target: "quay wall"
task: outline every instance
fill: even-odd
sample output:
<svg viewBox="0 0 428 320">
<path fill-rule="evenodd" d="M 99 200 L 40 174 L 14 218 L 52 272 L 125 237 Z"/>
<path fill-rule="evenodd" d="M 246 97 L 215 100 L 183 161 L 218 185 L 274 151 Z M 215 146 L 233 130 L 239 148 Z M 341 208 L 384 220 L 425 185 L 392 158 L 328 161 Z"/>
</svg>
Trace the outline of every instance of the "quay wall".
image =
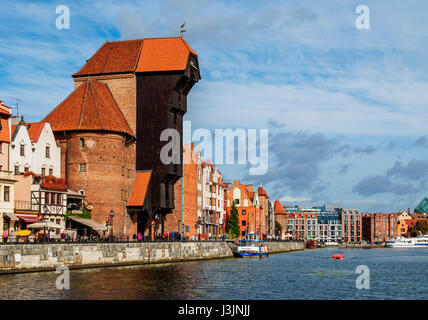
<svg viewBox="0 0 428 320">
<path fill-rule="evenodd" d="M 301 242 L 266 242 L 268 250 L 268 253 L 276 253 L 293 251 L 304 250 L 305 248 L 305 244 L 302 240 Z"/>
<path fill-rule="evenodd" d="M 12 273 L 56 270 L 58 266 L 67 265 L 70 269 L 77 268 L 102 267 L 113 266 L 148 264 L 200 260 L 231 258 L 234 252 L 233 243 L 227 242 L 129 242 L 127 243 L 66 243 L 44 244 L 0 244 L 0 273 Z M 269 252 L 283 252 L 303 249 L 303 243 L 283 242 L 267 243 Z"/>
</svg>

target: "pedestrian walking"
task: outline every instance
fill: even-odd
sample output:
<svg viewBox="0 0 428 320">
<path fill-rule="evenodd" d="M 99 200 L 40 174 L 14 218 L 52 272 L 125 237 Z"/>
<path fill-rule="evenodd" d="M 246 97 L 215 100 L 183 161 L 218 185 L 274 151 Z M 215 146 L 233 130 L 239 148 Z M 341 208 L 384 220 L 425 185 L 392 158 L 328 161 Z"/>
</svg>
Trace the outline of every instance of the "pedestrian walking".
<svg viewBox="0 0 428 320">
<path fill-rule="evenodd" d="M 142 236 L 141 233 L 142 232 L 138 233 L 138 241 L 141 241 L 142 240 Z"/>
</svg>

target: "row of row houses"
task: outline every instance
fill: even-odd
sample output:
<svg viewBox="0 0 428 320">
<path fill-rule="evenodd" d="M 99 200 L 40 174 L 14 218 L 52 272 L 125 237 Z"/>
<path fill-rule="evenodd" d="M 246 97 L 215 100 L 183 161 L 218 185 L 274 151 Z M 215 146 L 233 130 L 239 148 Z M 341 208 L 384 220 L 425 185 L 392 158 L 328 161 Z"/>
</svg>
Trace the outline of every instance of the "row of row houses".
<svg viewBox="0 0 428 320">
<path fill-rule="evenodd" d="M 308 208 L 304 208 L 297 206 L 291 207 L 283 206 L 279 200 L 276 200 L 274 204 L 274 211 L 275 219 L 281 226 L 281 232 L 282 238 L 288 238 L 300 240 L 314 240 L 322 242 L 343 242 L 358 243 L 362 241 L 375 242 L 383 242 L 403 236 L 408 237 L 412 227 L 420 220 L 428 220 L 428 215 L 419 213 L 411 214 L 407 211 L 395 213 L 360 213 L 358 209 L 349 209 L 341 207 L 331 207 L 327 206 Z"/>
<path fill-rule="evenodd" d="M 187 239 L 205 239 L 224 235 L 227 222 L 233 202 L 235 202 L 238 213 L 242 236 L 246 233 L 259 233 L 265 236 L 273 233 L 273 211 L 266 192 L 261 185 L 257 189 L 252 185 L 241 184 L 239 180 L 232 183 L 225 181 L 223 176 L 219 169 L 209 161 L 202 161 L 200 151 L 195 151 L 193 143 L 189 146 L 184 144 L 184 175 L 174 186 L 175 202 L 174 211 L 165 218 L 165 232 L 182 234 Z M 183 192 L 184 190 L 184 206 L 182 206 Z"/>
<path fill-rule="evenodd" d="M 27 225 L 43 220 L 49 221 L 62 228 L 55 231 L 58 236 L 61 229 L 66 229 L 64 218 L 67 210 L 73 211 L 72 205 L 79 203 L 81 208 L 84 196 L 80 193 L 69 190 L 64 179 L 61 179 L 60 150 L 56 143 L 54 135 L 50 124 L 46 122 L 26 123 L 23 118 L 12 117 L 11 109 L 0 100 L 0 186 L 1 190 L 0 201 L 0 233 L 10 234 L 20 230 L 26 229 Z"/>
</svg>

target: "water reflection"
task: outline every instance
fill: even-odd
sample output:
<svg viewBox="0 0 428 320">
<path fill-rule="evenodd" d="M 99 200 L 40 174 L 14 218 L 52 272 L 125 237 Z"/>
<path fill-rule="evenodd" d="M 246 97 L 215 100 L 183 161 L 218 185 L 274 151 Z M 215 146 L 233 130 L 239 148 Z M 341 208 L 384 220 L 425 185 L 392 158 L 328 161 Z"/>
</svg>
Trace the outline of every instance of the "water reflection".
<svg viewBox="0 0 428 320">
<path fill-rule="evenodd" d="M 50 272 L 9 275 L 0 275 L 0 299 L 7 299 L 187 299 L 351 299 L 428 299 L 428 288 L 426 281 L 428 277 L 428 269 L 425 267 L 428 261 L 428 249 L 410 250 L 378 249 L 374 250 L 343 250 L 345 260 L 331 260 L 332 250 L 316 250 L 272 255 L 267 259 L 233 259 L 144 266 L 100 268 L 71 271 L 70 290 L 57 290 L 55 284 L 58 274 Z M 370 267 L 370 290 L 358 290 L 355 286 L 356 274 L 355 269 L 360 263 Z M 412 277 L 407 273 L 412 270 Z"/>
</svg>

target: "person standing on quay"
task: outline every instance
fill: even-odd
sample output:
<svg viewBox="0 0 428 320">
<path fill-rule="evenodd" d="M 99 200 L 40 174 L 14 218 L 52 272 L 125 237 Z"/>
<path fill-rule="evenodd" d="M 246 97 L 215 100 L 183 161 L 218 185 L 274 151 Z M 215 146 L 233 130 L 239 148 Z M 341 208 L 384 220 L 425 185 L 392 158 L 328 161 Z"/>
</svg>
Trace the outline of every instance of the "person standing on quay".
<svg viewBox="0 0 428 320">
<path fill-rule="evenodd" d="M 7 242 L 8 238 L 8 234 L 7 231 L 4 231 L 2 235 L 3 241 L 3 242 Z"/>
</svg>

